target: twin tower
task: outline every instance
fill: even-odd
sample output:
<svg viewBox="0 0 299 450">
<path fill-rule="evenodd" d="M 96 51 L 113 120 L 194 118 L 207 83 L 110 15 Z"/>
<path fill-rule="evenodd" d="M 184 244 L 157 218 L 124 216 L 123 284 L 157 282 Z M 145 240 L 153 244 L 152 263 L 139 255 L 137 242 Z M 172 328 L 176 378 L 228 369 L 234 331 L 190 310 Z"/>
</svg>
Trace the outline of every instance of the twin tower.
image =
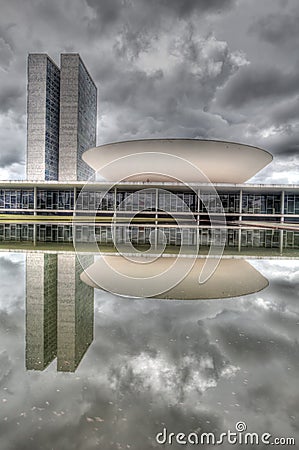
<svg viewBox="0 0 299 450">
<path fill-rule="evenodd" d="M 51 60 L 47 54 L 28 54 L 27 113 L 27 180 L 37 181 L 50 180 L 70 181 L 87 180 L 93 172 L 91 168 L 81 159 L 84 151 L 96 145 L 97 103 L 97 88 L 79 55 L 80 54 L 67 53 L 60 56 L 60 68 Z"/>
</svg>

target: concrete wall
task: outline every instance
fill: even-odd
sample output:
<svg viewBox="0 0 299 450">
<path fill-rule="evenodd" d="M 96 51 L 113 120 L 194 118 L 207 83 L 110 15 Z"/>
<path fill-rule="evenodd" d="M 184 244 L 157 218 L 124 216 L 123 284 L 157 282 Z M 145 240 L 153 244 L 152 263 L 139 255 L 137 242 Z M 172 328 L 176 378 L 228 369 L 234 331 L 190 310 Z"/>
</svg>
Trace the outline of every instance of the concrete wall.
<svg viewBox="0 0 299 450">
<path fill-rule="evenodd" d="M 60 103 L 60 120 L 59 143 L 59 180 L 66 181 L 87 180 L 93 171 L 81 158 L 82 153 L 89 148 L 95 146 L 96 134 L 96 89 L 78 54 L 61 54 L 61 80 Z"/>
<path fill-rule="evenodd" d="M 26 254 L 26 369 L 42 370 L 56 357 L 57 349 L 57 255 L 53 254 L 33 253 Z"/>
<path fill-rule="evenodd" d="M 28 73 L 27 96 L 27 163 L 26 161 L 27 177 L 28 180 L 45 180 L 45 144 L 46 122 L 46 87 L 47 65 L 47 55 L 43 54 L 30 54 L 28 57 Z"/>
</svg>

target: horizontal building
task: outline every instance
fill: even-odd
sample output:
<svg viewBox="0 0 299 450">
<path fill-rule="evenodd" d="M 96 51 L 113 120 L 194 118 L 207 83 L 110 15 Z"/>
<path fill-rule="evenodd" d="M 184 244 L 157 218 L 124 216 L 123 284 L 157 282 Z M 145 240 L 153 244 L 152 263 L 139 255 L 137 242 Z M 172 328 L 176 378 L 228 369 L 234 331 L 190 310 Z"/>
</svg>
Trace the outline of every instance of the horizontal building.
<svg viewBox="0 0 299 450">
<path fill-rule="evenodd" d="M 218 197 L 220 200 L 227 220 L 263 220 L 276 222 L 299 223 L 299 185 L 279 185 L 214 183 L 212 188 L 210 184 L 189 183 L 188 187 L 181 183 L 169 182 L 121 182 L 111 188 L 111 184 L 104 182 L 96 182 L 87 184 L 84 182 L 56 182 L 0 181 L 0 215 L 13 214 L 61 216 L 68 216 L 73 215 L 75 211 L 109 218 L 116 214 L 128 212 L 140 212 L 141 217 L 163 218 L 167 212 L 174 212 L 185 215 L 191 211 L 196 221 L 204 220 L 208 214 L 219 213 Z"/>
<path fill-rule="evenodd" d="M 34 183 L 33 182 L 2 182 L 0 193 L 0 204 L 2 219 L 0 223 L 0 240 L 46 242 L 70 242 L 74 239 L 78 242 L 91 242 L 94 235 L 97 242 L 104 244 L 113 244 L 114 240 L 120 243 L 130 242 L 141 245 L 149 243 L 151 231 L 156 228 L 163 230 L 168 245 L 193 244 L 197 243 L 201 246 L 210 245 L 213 239 L 222 242 L 224 235 L 227 247 L 299 248 L 299 186 L 282 185 L 226 184 L 214 184 L 216 191 L 211 191 L 211 185 L 193 184 L 188 189 L 180 183 L 130 182 L 123 182 L 109 190 L 110 185 L 104 182 L 97 182 L 86 185 L 82 182 L 69 183 L 53 182 L 44 182 Z M 218 206 L 219 198 L 223 206 L 226 231 L 221 222 L 217 228 Z M 8 224 L 13 218 L 20 220 L 19 224 Z M 210 226 L 214 217 L 217 225 Z"/>
</svg>

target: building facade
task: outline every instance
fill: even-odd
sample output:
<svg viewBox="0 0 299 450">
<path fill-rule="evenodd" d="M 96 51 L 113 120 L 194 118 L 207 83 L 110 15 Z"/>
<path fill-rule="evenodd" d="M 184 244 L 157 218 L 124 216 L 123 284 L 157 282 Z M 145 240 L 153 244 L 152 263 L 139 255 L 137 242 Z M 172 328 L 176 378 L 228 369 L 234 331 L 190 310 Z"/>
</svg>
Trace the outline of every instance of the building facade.
<svg viewBox="0 0 299 450">
<path fill-rule="evenodd" d="M 96 144 L 97 93 L 97 89 L 83 62 L 78 54 L 61 54 L 61 86 L 60 101 L 59 156 L 59 180 L 64 181 L 87 180 L 93 174 L 93 170 L 82 160 L 82 154 L 88 149 Z"/>
<path fill-rule="evenodd" d="M 27 224 L 12 224 L 1 222 L 0 227 L 0 240 L 22 242 L 73 242 L 92 242 L 94 235 L 98 243 L 111 245 L 115 242 L 149 245 L 151 231 L 156 228 L 162 230 L 168 245 L 195 244 L 208 247 L 214 239 L 221 242 L 225 234 L 228 247 L 244 248 L 248 247 L 299 248 L 299 187 L 290 185 L 218 184 L 214 193 L 209 185 L 194 184 L 191 189 L 179 183 L 157 183 L 123 182 L 109 190 L 109 185 L 103 182 L 95 182 L 86 187 L 84 182 L 38 182 L 2 182 L 0 189 L 0 210 L 8 222 L 14 218 L 22 219 Z M 222 204 L 226 223 L 226 233 L 222 226 L 211 228 L 211 217 L 217 217 L 219 208 L 219 200 Z M 62 223 L 71 220 L 75 214 L 74 223 Z M 41 223 L 29 224 L 32 219 Z M 181 226 L 175 225 L 178 218 Z"/>
<path fill-rule="evenodd" d="M 60 70 L 52 60 L 45 54 L 30 54 L 28 57 L 28 64 L 27 105 L 27 179 L 34 180 L 58 180 L 59 145 L 60 85 Z"/>
</svg>

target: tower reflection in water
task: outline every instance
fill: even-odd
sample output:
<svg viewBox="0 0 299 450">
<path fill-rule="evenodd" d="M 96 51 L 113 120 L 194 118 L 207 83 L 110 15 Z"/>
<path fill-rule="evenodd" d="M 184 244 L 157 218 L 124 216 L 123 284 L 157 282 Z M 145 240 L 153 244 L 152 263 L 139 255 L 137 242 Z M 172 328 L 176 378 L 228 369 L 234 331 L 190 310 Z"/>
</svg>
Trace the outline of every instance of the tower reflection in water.
<svg viewBox="0 0 299 450">
<path fill-rule="evenodd" d="M 26 370 L 44 370 L 57 356 L 57 371 L 74 372 L 93 340 L 94 334 L 94 289 L 81 281 L 80 276 L 82 268 L 75 254 L 27 253 L 26 258 Z M 91 264 L 94 256 L 84 256 L 86 264 Z"/>
</svg>

